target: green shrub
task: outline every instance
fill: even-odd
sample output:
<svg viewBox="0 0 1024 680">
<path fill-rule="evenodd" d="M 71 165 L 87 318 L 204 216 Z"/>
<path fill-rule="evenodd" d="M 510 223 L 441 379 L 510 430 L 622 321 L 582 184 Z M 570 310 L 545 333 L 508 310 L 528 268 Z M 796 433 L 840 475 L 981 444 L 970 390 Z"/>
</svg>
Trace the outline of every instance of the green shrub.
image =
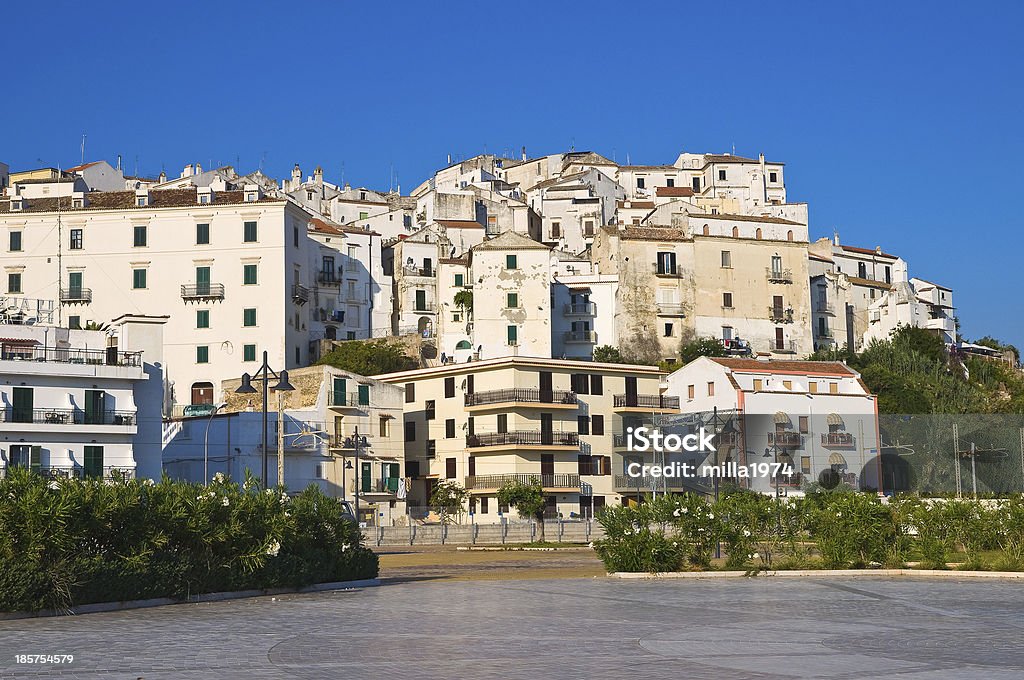
<svg viewBox="0 0 1024 680">
<path fill-rule="evenodd" d="M 25 470 L 10 470 L 0 485 L 0 610 L 65 609 L 80 604 L 159 597 L 182 598 L 206 592 L 302 586 L 318 582 L 371 578 L 377 575 L 377 556 L 362 546 L 359 529 L 343 519 L 339 503 L 312 486 L 291 499 L 278 489 L 261 490 L 248 479 L 243 486 L 221 477 L 207 485 L 164 480 L 155 484 L 145 481 L 106 483 L 96 480 L 51 482 Z"/>
<path fill-rule="evenodd" d="M 891 508 L 875 496 L 854 492 L 828 494 L 822 501 L 814 503 L 815 510 L 809 518 L 811 531 L 826 568 L 861 568 L 877 564 L 883 564 L 894 560 L 890 549 L 899 545 L 900 532 Z"/>
<path fill-rule="evenodd" d="M 608 572 L 647 572 L 651 573 L 675 571 L 681 567 L 685 558 L 685 547 L 665 533 L 663 529 L 651 527 L 661 523 L 657 518 L 663 508 L 656 504 L 645 503 L 631 507 L 612 507 L 604 509 L 596 519 L 605 532 L 606 538 L 595 542 L 594 547 Z"/>
</svg>

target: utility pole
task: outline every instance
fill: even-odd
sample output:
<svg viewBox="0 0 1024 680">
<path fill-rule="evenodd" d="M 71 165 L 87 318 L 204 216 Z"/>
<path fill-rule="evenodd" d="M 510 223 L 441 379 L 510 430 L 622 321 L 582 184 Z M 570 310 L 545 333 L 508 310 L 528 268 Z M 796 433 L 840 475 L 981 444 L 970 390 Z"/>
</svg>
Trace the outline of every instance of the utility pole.
<svg viewBox="0 0 1024 680">
<path fill-rule="evenodd" d="M 284 426 L 283 395 L 281 391 L 276 390 L 277 402 L 278 407 L 277 412 L 277 421 L 278 425 L 277 432 L 277 481 L 278 485 L 284 485 L 285 481 L 284 472 L 285 463 L 284 450 Z"/>
<path fill-rule="evenodd" d="M 355 512 L 357 524 L 359 523 L 359 514 L 360 510 L 359 497 L 359 487 L 360 481 L 359 477 L 360 469 L 360 436 L 357 424 L 354 429 L 355 466 L 354 472 L 355 492 Z"/>
</svg>

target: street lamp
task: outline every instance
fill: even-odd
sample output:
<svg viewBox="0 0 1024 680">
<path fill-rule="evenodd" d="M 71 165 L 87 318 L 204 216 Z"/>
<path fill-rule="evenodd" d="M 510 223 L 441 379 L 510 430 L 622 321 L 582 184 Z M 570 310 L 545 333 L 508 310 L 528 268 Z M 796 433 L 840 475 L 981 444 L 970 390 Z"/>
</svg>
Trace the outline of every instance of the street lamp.
<svg viewBox="0 0 1024 680">
<path fill-rule="evenodd" d="M 210 426 L 212 422 L 213 417 L 219 410 L 228 405 L 225 403 L 222 403 L 215 405 L 209 416 L 204 436 L 204 468 L 203 483 L 206 484 L 209 482 L 208 467 L 208 438 Z"/>
<path fill-rule="evenodd" d="M 261 444 L 262 466 L 262 482 L 267 489 L 268 469 L 267 442 L 268 400 L 268 390 L 283 391 L 292 391 L 296 389 L 289 383 L 287 370 L 281 370 L 279 374 L 268 366 L 268 352 L 264 350 L 262 364 L 254 375 L 243 373 L 240 386 L 234 392 L 240 394 L 256 394 L 258 390 L 251 385 L 252 381 L 257 380 L 262 381 L 262 421 Z M 278 379 L 278 383 L 273 386 L 269 386 L 270 378 Z M 283 423 L 279 422 L 278 427 L 283 427 Z"/>
</svg>

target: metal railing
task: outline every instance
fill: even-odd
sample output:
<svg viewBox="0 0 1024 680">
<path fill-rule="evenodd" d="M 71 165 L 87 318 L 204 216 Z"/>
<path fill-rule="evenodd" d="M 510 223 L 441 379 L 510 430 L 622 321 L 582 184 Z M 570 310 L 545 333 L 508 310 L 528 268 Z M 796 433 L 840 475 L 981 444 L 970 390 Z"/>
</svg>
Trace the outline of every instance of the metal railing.
<svg viewBox="0 0 1024 680">
<path fill-rule="evenodd" d="M 142 366 L 142 352 L 119 352 L 113 348 L 106 350 L 98 350 L 15 345 L 0 342 L 0 360 L 46 362 L 93 365 L 128 366 L 137 367 Z"/>
<path fill-rule="evenodd" d="M 432 313 L 436 312 L 436 303 L 432 302 L 425 302 L 421 304 L 414 303 L 412 311 L 415 312 Z"/>
<path fill-rule="evenodd" d="M 576 392 L 557 390 L 543 391 L 539 389 L 525 388 L 511 388 L 509 389 L 494 390 L 465 394 L 464 401 L 464 406 L 476 406 L 508 402 L 519 402 L 543 404 L 578 404 Z"/>
<path fill-rule="evenodd" d="M 802 444 L 802 437 L 801 433 L 793 431 L 781 430 L 768 433 L 768 445 L 788 448 L 795 447 L 800 447 Z"/>
<path fill-rule="evenodd" d="M 663 409 L 677 409 L 681 406 L 679 397 L 663 395 L 653 395 L 643 394 L 631 395 L 622 394 L 614 396 L 614 408 L 640 408 Z"/>
<path fill-rule="evenodd" d="M 197 299 L 224 299 L 225 295 L 225 288 L 223 284 L 217 283 L 200 283 L 196 284 L 181 284 L 181 297 L 186 300 Z"/>
<path fill-rule="evenodd" d="M 587 303 L 567 304 L 564 305 L 564 314 L 568 316 L 591 316 L 595 315 L 595 307 L 594 303 L 588 302 Z"/>
<path fill-rule="evenodd" d="M 507 484 L 532 484 L 539 482 L 544 489 L 557 488 L 580 489 L 580 475 L 575 473 L 534 474 L 530 473 L 512 473 L 508 474 L 479 475 L 465 477 L 465 489 L 497 489 Z"/>
<path fill-rule="evenodd" d="M 317 282 L 324 285 L 335 286 L 340 286 L 342 280 L 340 277 L 340 272 L 330 271 L 320 271 L 317 275 Z"/>
<path fill-rule="evenodd" d="M 368 407 L 368 401 L 360 402 L 358 392 L 342 392 L 328 391 L 328 405 L 332 407 Z"/>
<path fill-rule="evenodd" d="M 108 410 L 96 412 L 88 412 L 80 409 L 56 408 L 34 408 L 30 409 L 11 406 L 0 410 L 0 422 L 13 423 L 64 425 L 108 425 L 131 426 L 136 424 L 136 412 Z"/>
<path fill-rule="evenodd" d="M 816 311 L 827 314 L 834 315 L 835 311 L 834 305 L 826 300 L 820 300 L 820 299 L 816 301 Z"/>
<path fill-rule="evenodd" d="M 512 431 L 497 433 L 479 433 L 466 435 L 466 448 L 476 448 L 492 446 L 525 445 L 554 446 L 566 446 L 579 447 L 579 434 L 575 432 L 553 432 L 529 431 Z"/>
<path fill-rule="evenodd" d="M 684 316 L 684 306 L 680 303 L 663 303 L 659 302 L 657 305 L 657 314 L 664 316 Z"/>
<path fill-rule="evenodd" d="M 596 342 L 596 332 L 591 330 L 585 330 L 583 331 L 568 331 L 564 333 L 564 341 L 570 343 L 574 342 L 587 343 L 592 343 Z"/>
<path fill-rule="evenodd" d="M 769 306 L 768 309 L 769 320 L 774 323 L 793 323 L 793 310 L 789 308 L 782 308 L 773 306 Z"/>
<path fill-rule="evenodd" d="M 769 282 L 782 283 L 792 283 L 793 279 L 792 270 L 788 269 L 783 270 L 779 269 L 774 269 L 770 268 L 766 268 L 766 277 Z"/>
<path fill-rule="evenodd" d="M 328 441 L 329 448 L 336 449 L 348 449 L 355 450 L 357 442 L 355 436 L 337 435 L 333 435 Z M 358 445 L 362 449 L 369 449 L 372 445 L 372 438 L 368 435 L 360 433 Z"/>
<path fill-rule="evenodd" d="M 770 351 L 774 353 L 791 354 L 797 353 L 797 347 L 795 341 L 788 341 L 781 344 L 773 342 L 770 347 Z"/>
<path fill-rule="evenodd" d="M 830 339 L 834 337 L 832 329 L 828 328 L 824 328 L 816 327 L 814 333 L 815 337 Z"/>
<path fill-rule="evenodd" d="M 830 447 L 848 447 L 854 445 L 854 434 L 846 432 L 828 432 L 826 433 L 821 433 L 821 442 L 823 446 Z"/>
<path fill-rule="evenodd" d="M 403 268 L 403 273 L 408 276 L 433 277 L 436 275 L 436 270 L 430 267 L 418 267 L 410 265 L 405 265 Z"/>
<path fill-rule="evenodd" d="M 673 277 L 678 278 L 683 276 L 683 270 L 676 265 L 664 265 L 657 263 L 653 263 L 653 272 L 656 276 L 665 277 Z"/>
<path fill-rule="evenodd" d="M 0 465 L 0 478 L 4 478 L 9 470 L 15 468 L 23 468 L 49 479 L 55 480 L 66 479 L 101 479 L 111 481 L 119 481 L 135 479 L 135 468 L 108 466 L 96 469 L 87 470 L 81 466 L 68 465 L 64 466 L 46 466 L 10 465 L 5 467 Z"/>
<path fill-rule="evenodd" d="M 647 476 L 615 475 L 614 487 L 619 490 L 627 490 L 631 489 L 639 491 L 654 489 L 680 489 L 686 487 L 686 479 L 678 477 L 657 477 Z"/>
<path fill-rule="evenodd" d="M 92 302 L 92 289 L 76 287 L 67 289 L 60 289 L 59 294 L 61 303 L 66 304 L 87 304 Z"/>
<path fill-rule="evenodd" d="M 305 304 L 309 298 L 309 289 L 306 287 L 299 284 L 292 284 L 291 289 L 291 297 L 293 301 L 298 304 Z"/>
</svg>

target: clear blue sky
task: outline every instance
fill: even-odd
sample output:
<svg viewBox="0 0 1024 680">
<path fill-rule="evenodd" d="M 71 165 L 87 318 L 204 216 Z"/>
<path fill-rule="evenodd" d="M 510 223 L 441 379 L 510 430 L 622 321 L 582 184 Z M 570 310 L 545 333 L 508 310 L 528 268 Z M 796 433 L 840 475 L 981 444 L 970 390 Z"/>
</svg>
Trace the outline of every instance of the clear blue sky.
<svg viewBox="0 0 1024 680">
<path fill-rule="evenodd" d="M 679 151 L 757 153 L 785 162 L 790 200 L 809 202 L 812 238 L 839 231 L 845 244 L 882 247 L 909 260 L 911 274 L 952 286 L 966 336 L 992 334 L 1024 347 L 1021 193 L 1024 163 L 1024 11 L 1019 3 L 960 2 L 870 3 L 792 2 L 616 3 L 344 2 L 15 3 L 1 18 L 6 76 L 0 104 L 0 159 L 15 168 L 78 163 L 81 134 L 88 133 L 86 160 L 123 156 L 126 170 L 155 175 L 164 167 L 172 177 L 188 162 L 235 164 L 283 178 L 298 161 L 307 175 L 320 163 L 329 179 L 387 189 L 393 168 L 406 192 L 452 157 L 526 148 L 532 156 L 566 150 L 571 144 L 635 163 L 671 163 Z"/>
</svg>

